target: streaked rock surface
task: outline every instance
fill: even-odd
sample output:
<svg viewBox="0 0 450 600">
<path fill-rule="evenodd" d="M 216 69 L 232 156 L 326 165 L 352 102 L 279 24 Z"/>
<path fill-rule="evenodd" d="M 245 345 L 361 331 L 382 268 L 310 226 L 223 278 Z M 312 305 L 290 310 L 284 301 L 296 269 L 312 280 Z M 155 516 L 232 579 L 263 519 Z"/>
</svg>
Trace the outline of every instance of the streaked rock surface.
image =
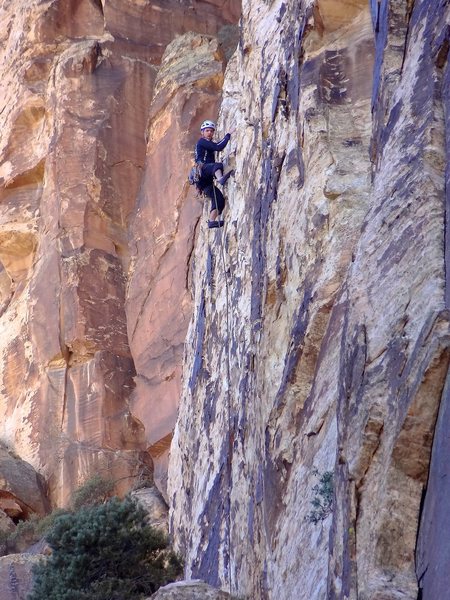
<svg viewBox="0 0 450 600">
<path fill-rule="evenodd" d="M 434 429 L 449 362 L 449 324 L 445 237 L 446 219 L 445 174 L 448 170 L 444 135 L 448 105 L 448 4 L 423 0 L 412 3 L 320 0 L 314 3 L 243 2 L 243 29 L 239 48 L 226 73 L 221 112 L 222 131 L 237 126 L 228 161 L 237 168 L 235 181 L 228 184 L 229 209 L 224 234 L 201 227 L 193 258 L 194 315 L 189 329 L 180 414 L 171 450 L 169 481 L 172 529 L 179 549 L 186 553 L 187 574 L 243 596 L 261 599 L 417 599 L 419 573 L 415 572 L 415 548 L 422 494 L 427 480 Z M 311 518 L 316 471 L 334 473 L 334 510 L 316 525 Z"/>
<path fill-rule="evenodd" d="M 0 597 L 4 600 L 16 600 L 19 598 L 26 598 L 31 591 L 32 587 L 32 567 L 43 558 L 40 556 L 25 554 L 14 554 L 0 557 Z"/>
<path fill-rule="evenodd" d="M 115 478 L 119 494 L 136 482 L 155 480 L 164 491 L 168 449 L 180 390 L 182 398 L 172 452 L 170 487 L 172 529 L 178 548 L 185 554 L 187 575 L 218 587 L 255 599 L 362 600 L 434 600 L 448 593 L 447 465 L 449 330 L 448 176 L 449 9 L 447 0 L 304 0 L 296 2 L 244 0 L 238 50 L 228 63 L 223 92 L 219 134 L 236 127 L 226 158 L 237 174 L 227 185 L 227 222 L 225 230 L 207 231 L 205 207 L 183 185 L 199 123 L 215 112 L 234 38 L 240 3 L 234 0 L 186 1 L 83 0 L 3 1 L 0 12 L 0 440 L 46 477 L 53 503 L 65 504 L 74 488 L 95 472 Z M 334 473 L 333 511 L 315 524 L 312 512 L 321 475 Z M 26 592 L 17 584 L 24 559 L 7 557 L 0 595 L 7 599 Z M 26 512 L 10 480 L 0 491 L 3 510 L 18 519 Z M 185 376 L 179 378 L 185 332 L 193 310 L 185 350 Z"/>
</svg>

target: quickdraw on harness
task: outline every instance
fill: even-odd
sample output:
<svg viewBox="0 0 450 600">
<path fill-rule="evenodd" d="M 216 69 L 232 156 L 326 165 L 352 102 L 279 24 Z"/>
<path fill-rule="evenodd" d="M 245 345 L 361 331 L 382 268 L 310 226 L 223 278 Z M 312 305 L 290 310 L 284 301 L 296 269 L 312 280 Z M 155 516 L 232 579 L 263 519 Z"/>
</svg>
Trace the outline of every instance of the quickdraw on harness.
<svg viewBox="0 0 450 600">
<path fill-rule="evenodd" d="M 195 161 L 194 165 L 189 172 L 188 178 L 189 184 L 197 186 L 197 189 L 200 193 L 201 191 L 198 186 L 198 184 L 201 178 L 203 165 L 205 164 L 207 155 L 207 150 L 205 149 L 203 160 L 196 154 Z M 204 123 L 211 123 L 209 121 Z"/>
<path fill-rule="evenodd" d="M 196 185 L 199 183 L 201 176 L 203 163 L 199 162 L 196 162 L 194 166 L 191 169 L 188 176 L 188 180 L 190 185 Z"/>
</svg>

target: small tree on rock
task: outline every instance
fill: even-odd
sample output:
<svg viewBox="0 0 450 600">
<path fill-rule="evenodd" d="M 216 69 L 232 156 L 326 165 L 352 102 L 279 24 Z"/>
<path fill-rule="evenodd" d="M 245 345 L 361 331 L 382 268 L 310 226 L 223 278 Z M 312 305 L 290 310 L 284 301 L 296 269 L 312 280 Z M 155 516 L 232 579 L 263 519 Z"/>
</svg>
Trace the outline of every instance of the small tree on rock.
<svg viewBox="0 0 450 600">
<path fill-rule="evenodd" d="M 35 585 L 28 600 L 136 600 L 152 594 L 162 585 L 174 580 L 181 570 L 180 562 L 168 548 L 168 542 L 163 533 L 150 527 L 145 521 L 145 511 L 133 500 L 128 498 L 123 501 L 113 498 L 104 504 L 83 509 L 76 513 L 59 517 L 46 539 L 53 551 L 48 560 L 35 567 Z"/>
<path fill-rule="evenodd" d="M 72 494 L 72 506 L 74 511 L 78 511 L 82 508 L 106 502 L 113 494 L 114 488 L 114 483 L 112 479 L 106 479 L 97 474 L 89 479 L 78 489 Z"/>
</svg>

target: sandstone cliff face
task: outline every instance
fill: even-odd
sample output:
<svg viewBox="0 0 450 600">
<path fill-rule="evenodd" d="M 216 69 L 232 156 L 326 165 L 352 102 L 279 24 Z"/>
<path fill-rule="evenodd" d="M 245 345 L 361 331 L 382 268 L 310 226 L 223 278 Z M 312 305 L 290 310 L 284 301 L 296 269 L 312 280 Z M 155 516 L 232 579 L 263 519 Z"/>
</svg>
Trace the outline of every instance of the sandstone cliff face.
<svg viewBox="0 0 450 600">
<path fill-rule="evenodd" d="M 189 327 L 179 418 L 172 445 L 169 478 L 172 529 L 179 547 L 186 553 L 187 573 L 249 598 L 318 599 L 416 599 L 419 580 L 425 598 L 441 597 L 434 591 L 448 589 L 445 575 L 438 572 L 445 541 L 431 515 L 439 487 L 430 502 L 420 561 L 415 571 L 415 551 L 421 501 L 428 475 L 433 434 L 449 363 L 449 332 L 445 176 L 447 171 L 449 10 L 446 2 L 388 0 L 379 2 L 319 0 L 315 2 L 243 2 L 240 46 L 226 73 L 221 112 L 222 131 L 237 127 L 229 153 L 229 164 L 236 164 L 236 179 L 228 185 L 227 223 L 224 234 L 201 227 L 193 258 L 194 316 Z M 331 514 L 315 525 L 309 517 L 317 478 L 315 471 L 334 475 L 334 506 Z M 430 548 L 429 530 L 436 536 L 437 550 Z M 436 451 L 447 447 L 441 436 Z M 437 506 L 443 516 L 445 501 Z"/>
<path fill-rule="evenodd" d="M 127 490 L 139 476 L 151 474 L 152 462 L 145 449 L 158 437 L 146 438 L 143 423 L 130 412 L 130 399 L 134 384 L 135 367 L 128 337 L 125 297 L 132 250 L 128 241 L 129 227 L 146 163 L 145 134 L 155 79 L 164 50 L 175 35 L 190 30 L 215 34 L 223 25 L 238 20 L 239 3 L 234 0 L 180 3 L 176 0 L 149 3 L 124 0 L 54 0 L 23 2 L 8 0 L 0 8 L 1 133 L 0 152 L 0 439 L 49 479 L 52 500 L 64 505 L 74 487 L 95 471 L 116 479 L 118 493 Z M 164 350 L 160 366 L 152 364 L 146 378 L 166 377 Z M 168 406 L 174 410 L 176 387 L 169 389 Z M 180 346 L 182 322 L 175 336 L 175 347 Z M 141 324 L 133 323 L 133 334 L 138 335 Z M 174 421 L 174 414 L 163 435 L 169 433 Z M 178 305 L 171 303 L 173 312 L 179 314 Z M 167 342 L 167 354 L 174 343 Z"/>
<path fill-rule="evenodd" d="M 419 585 L 424 599 L 444 598 L 448 590 L 447 464 L 449 330 L 448 253 L 448 4 L 445 0 L 304 0 L 297 2 L 243 0 L 239 46 L 224 73 L 240 8 L 238 0 L 137 2 L 133 0 L 5 0 L 0 7 L 0 393 L 0 439 L 47 478 L 53 503 L 66 504 L 73 488 L 95 471 L 114 478 L 121 493 L 141 476 L 148 480 L 156 463 L 158 486 L 165 488 L 165 466 L 179 397 L 179 418 L 171 451 L 170 486 L 172 530 L 190 576 L 253 599 L 416 599 Z M 183 185 L 199 123 L 215 113 L 223 84 L 220 129 L 237 128 L 225 158 L 237 175 L 229 183 L 226 230 L 207 231 L 205 206 Z M 7 510 L 17 518 L 47 509 L 35 471 L 23 470 L 37 485 L 31 492 L 18 492 L 1 465 L 2 527 L 11 527 Z M 3 560 L 5 598 L 28 590 L 30 563 L 19 558 Z M 333 473 L 333 511 L 315 525 L 311 513 L 318 476 Z M 183 341 L 193 311 L 184 352 L 184 378 L 180 378 Z M 419 530 L 420 504 L 428 480 Z"/>
</svg>

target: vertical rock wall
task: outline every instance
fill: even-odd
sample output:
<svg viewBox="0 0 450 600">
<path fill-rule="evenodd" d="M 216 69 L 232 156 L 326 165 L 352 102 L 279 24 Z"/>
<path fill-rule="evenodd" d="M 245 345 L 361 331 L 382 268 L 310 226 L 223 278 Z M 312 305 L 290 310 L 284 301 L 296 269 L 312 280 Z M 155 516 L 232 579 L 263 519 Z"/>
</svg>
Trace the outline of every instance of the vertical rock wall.
<svg viewBox="0 0 450 600">
<path fill-rule="evenodd" d="M 1 257 L 6 288 L 2 320 L 2 440 L 46 475 L 59 502 L 64 502 L 70 490 L 92 471 L 106 469 L 117 479 L 138 475 L 142 428 L 131 416 L 126 402 L 133 384 L 133 365 L 127 341 L 124 305 L 127 218 L 133 204 L 145 150 L 140 130 L 145 122 L 148 103 L 144 95 L 131 116 L 129 106 L 137 88 L 149 89 L 156 73 L 143 47 L 136 53 L 131 44 L 122 45 L 121 53 L 115 53 L 114 38 L 106 31 L 101 4 L 88 2 L 76 3 L 49 2 L 25 5 L 14 11 L 15 5 L 3 7 L 6 39 L 3 70 L 10 78 L 5 83 L 2 137 L 2 232 Z"/>
<path fill-rule="evenodd" d="M 172 445 L 169 478 L 172 527 L 179 548 L 185 552 L 187 573 L 251 598 L 305 598 L 416 599 L 419 589 L 414 556 L 421 501 L 428 475 L 432 438 L 449 362 L 449 339 L 445 251 L 446 96 L 449 5 L 425 0 L 380 2 L 319 0 L 315 2 L 243 2 L 241 44 L 226 73 L 221 114 L 223 132 L 237 126 L 228 155 L 229 165 L 236 165 L 236 181 L 229 183 L 226 231 L 209 231 L 202 225 L 193 258 L 194 316 L 188 333 L 180 414 Z M 332 513 L 315 525 L 311 514 L 318 474 L 334 473 L 334 505 Z"/>
<path fill-rule="evenodd" d="M 176 34 L 191 30 L 214 34 L 225 24 L 238 19 L 238 2 L 137 2 L 125 0 L 35 1 L 26 3 L 7 0 L 0 7 L 1 134 L 0 146 L 0 440 L 49 478 L 52 500 L 65 504 L 73 488 L 95 471 L 115 478 L 118 492 L 126 490 L 141 476 L 150 476 L 152 465 L 143 423 L 130 412 L 130 398 L 134 385 L 135 368 L 128 335 L 125 301 L 130 258 L 135 248 L 129 242 L 129 227 L 146 164 L 145 134 L 155 79 L 164 50 Z M 167 404 L 173 411 L 176 390 L 170 388 Z M 161 367 L 151 365 L 144 375 L 151 379 Z"/>
<path fill-rule="evenodd" d="M 130 229 L 134 252 L 127 298 L 127 309 L 129 338 L 137 373 L 132 402 L 132 413 L 145 425 L 146 439 L 156 467 L 155 478 L 160 488 L 166 490 L 167 456 L 176 417 L 180 391 L 181 368 L 185 336 L 192 311 L 189 268 L 203 203 L 196 197 L 187 182 L 187 175 L 192 165 L 191 152 L 198 136 L 201 122 L 208 115 L 215 116 L 223 82 L 225 55 L 216 38 L 189 33 L 175 39 L 167 48 L 157 78 L 149 116 L 147 156 L 144 175 L 135 213 Z"/>
<path fill-rule="evenodd" d="M 443 85 L 443 72 L 447 67 L 448 32 L 444 23 L 449 19 L 448 5 L 421 1 L 406 5 L 396 2 L 380 7 L 374 18 L 378 32 L 374 89 L 374 130 L 372 150 L 374 165 L 372 196 L 373 204 L 367 216 L 348 281 L 343 351 L 340 369 L 342 384 L 338 402 L 339 442 L 340 448 L 336 508 L 331 541 L 343 540 L 341 558 L 334 549 L 330 573 L 330 588 L 337 597 L 356 588 L 362 597 L 416 598 L 420 573 L 415 572 L 415 549 L 421 502 L 428 475 L 432 439 L 449 363 L 449 316 L 446 302 L 445 233 L 446 222 L 445 175 L 447 159 L 445 140 L 444 102 L 448 102 Z M 345 527 L 350 524 L 355 537 L 345 540 Z"/>
</svg>

